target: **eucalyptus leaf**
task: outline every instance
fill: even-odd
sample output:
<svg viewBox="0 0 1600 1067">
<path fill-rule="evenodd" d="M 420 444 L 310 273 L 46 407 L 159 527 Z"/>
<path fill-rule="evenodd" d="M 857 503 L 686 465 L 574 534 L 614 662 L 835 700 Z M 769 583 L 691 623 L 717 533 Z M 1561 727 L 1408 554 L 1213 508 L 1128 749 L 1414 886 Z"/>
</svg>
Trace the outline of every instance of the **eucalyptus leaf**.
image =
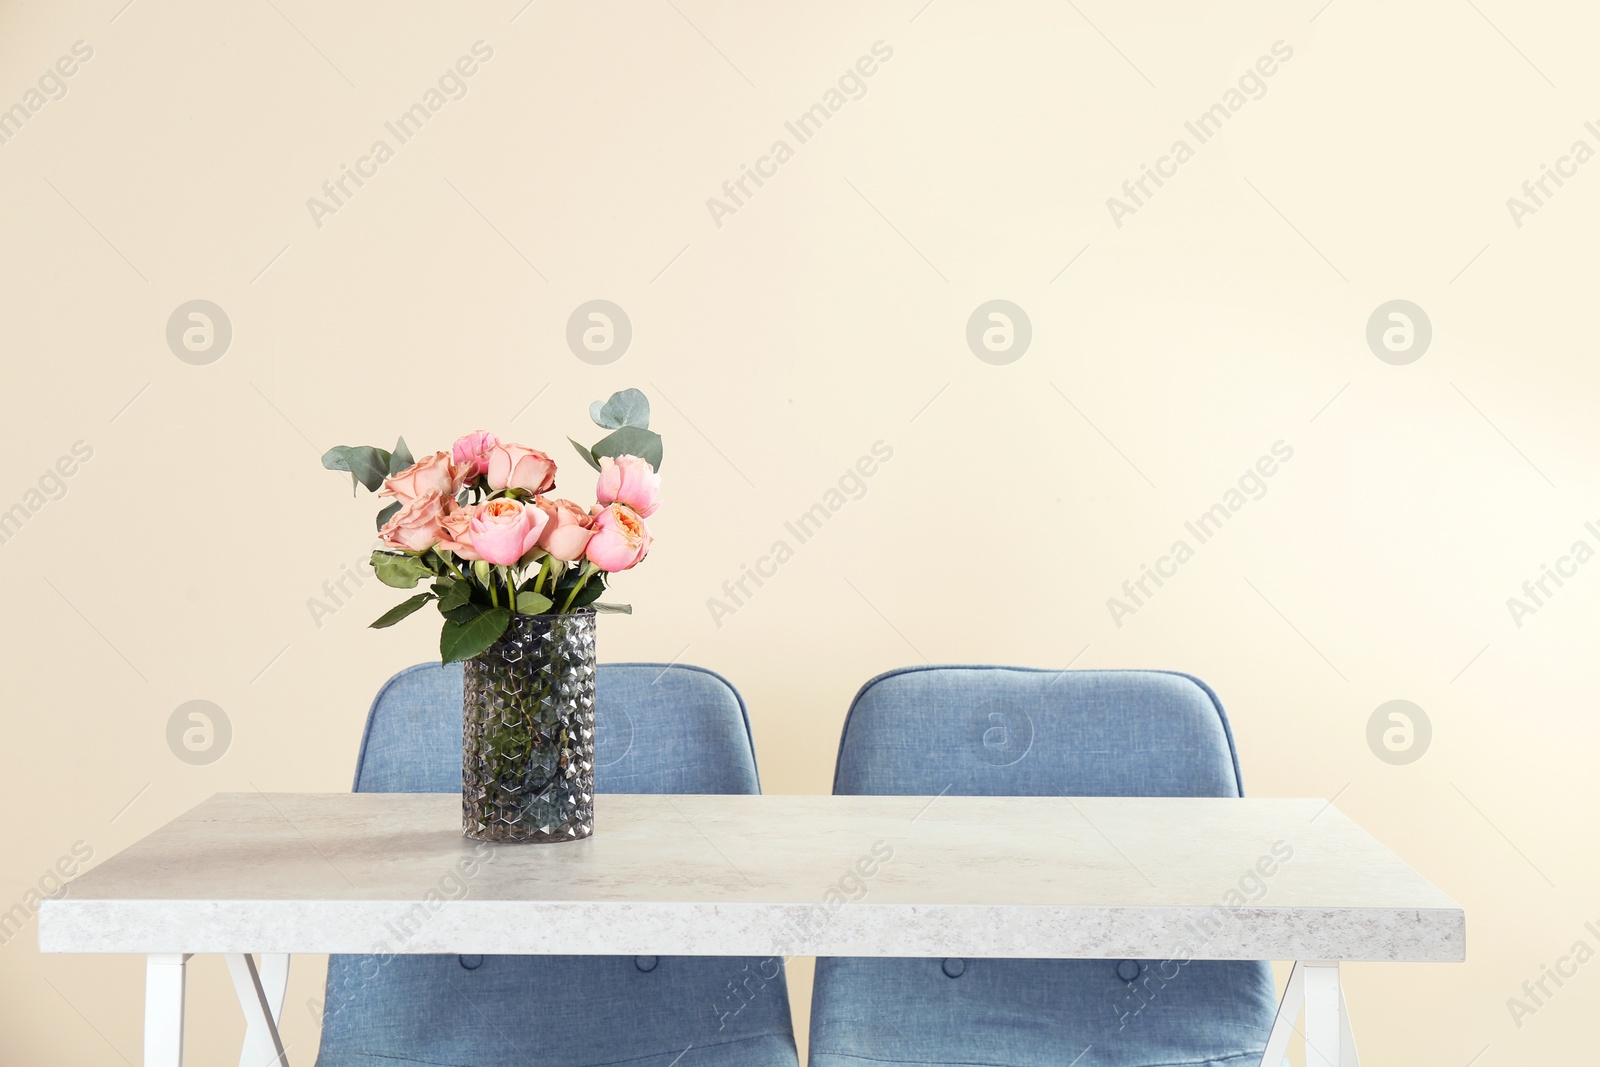
<svg viewBox="0 0 1600 1067">
<path fill-rule="evenodd" d="M 621 455 L 635 455 L 646 459 L 656 471 L 660 470 L 662 458 L 662 438 L 651 430 L 630 426 L 625 426 L 612 432 L 594 446 L 591 452 L 597 460 L 602 457 L 615 457 Z"/>
<path fill-rule="evenodd" d="M 430 567 L 417 556 L 376 551 L 372 555 L 370 562 L 378 578 L 383 584 L 396 588 L 405 589 L 415 587 L 423 578 L 432 577 L 434 573 Z"/>
<path fill-rule="evenodd" d="M 323 455 L 322 464 L 326 469 L 349 472 L 354 482 L 358 482 L 370 491 L 378 491 L 389 471 L 389 466 L 392 456 L 390 452 L 370 446 L 335 446 Z"/>
<path fill-rule="evenodd" d="M 380 510 L 376 517 L 376 524 L 379 531 L 403 506 L 401 501 L 397 500 Z"/>
<path fill-rule="evenodd" d="M 370 628 L 380 629 L 389 627 L 418 610 L 435 597 L 431 592 L 423 592 L 415 595 L 392 608 L 370 624 Z"/>
<path fill-rule="evenodd" d="M 530 591 L 519 591 L 516 598 L 517 602 L 517 613 L 525 615 L 538 615 L 549 611 L 554 604 L 548 596 Z"/>
<path fill-rule="evenodd" d="M 460 662 L 475 657 L 491 648 L 508 627 L 512 615 L 508 609 L 502 607 L 489 609 L 464 622 L 447 619 L 441 630 L 440 646 L 441 658 L 444 663 Z"/>
<path fill-rule="evenodd" d="M 648 430 L 650 414 L 649 400 L 639 389 L 630 388 L 616 392 L 605 402 L 596 401 L 590 405 L 591 419 L 602 428 L 615 429 L 630 426 Z"/>
<path fill-rule="evenodd" d="M 615 604 L 595 602 L 591 605 L 597 613 L 604 614 L 619 614 L 632 615 L 632 607 L 628 604 Z"/>
<path fill-rule="evenodd" d="M 600 466 L 592 451 L 569 437 L 569 440 L 577 451 L 594 470 L 599 471 Z"/>
<path fill-rule="evenodd" d="M 413 465 L 415 461 L 403 437 L 399 437 L 389 460 L 389 474 L 393 475 Z"/>
</svg>

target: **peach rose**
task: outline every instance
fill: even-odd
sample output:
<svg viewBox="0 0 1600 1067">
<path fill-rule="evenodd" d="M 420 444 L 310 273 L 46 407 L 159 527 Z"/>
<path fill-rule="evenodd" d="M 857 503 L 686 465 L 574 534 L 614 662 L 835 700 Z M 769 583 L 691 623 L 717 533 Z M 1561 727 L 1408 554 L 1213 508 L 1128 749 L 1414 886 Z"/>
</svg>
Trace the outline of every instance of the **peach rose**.
<svg viewBox="0 0 1600 1067">
<path fill-rule="evenodd" d="M 490 432 L 480 430 L 461 437 L 453 444 L 452 457 L 455 463 L 466 469 L 467 479 L 487 472 L 489 463 L 488 457 L 490 449 L 499 443 L 498 438 Z"/>
<path fill-rule="evenodd" d="M 379 496 L 393 496 L 406 503 L 416 500 L 430 493 L 452 496 L 459 490 L 464 480 L 464 472 L 453 463 L 449 453 L 441 451 L 417 461 L 397 474 L 386 478 Z"/>
<path fill-rule="evenodd" d="M 449 496 L 436 492 L 431 492 L 405 502 L 402 507 L 379 531 L 379 539 L 392 548 L 413 552 L 422 552 L 440 540 L 442 518 L 451 501 Z"/>
<path fill-rule="evenodd" d="M 478 509 L 467 532 L 471 547 L 477 558 L 494 565 L 512 565 L 534 547 L 548 520 L 544 512 L 537 508 L 514 500 L 501 498 L 488 502 Z"/>
<path fill-rule="evenodd" d="M 639 456 L 624 455 L 614 458 L 600 457 L 600 471 L 596 493 L 598 502 L 603 505 L 615 502 L 626 505 L 641 517 L 648 517 L 657 510 L 660 478 L 648 461 Z"/>
<path fill-rule="evenodd" d="M 538 543 L 549 555 L 559 560 L 570 561 L 581 559 L 592 534 L 589 515 L 577 504 L 569 500 L 540 497 L 535 500 L 536 506 L 545 513 L 548 519 Z"/>
<path fill-rule="evenodd" d="M 469 531 L 480 505 L 473 504 L 453 508 L 440 519 L 439 547 L 446 549 L 460 557 L 469 560 L 475 560 L 479 558 L 471 547 Z"/>
<path fill-rule="evenodd" d="M 490 489 L 497 491 L 511 488 L 522 489 L 535 495 L 545 493 L 554 488 L 555 464 L 546 453 L 515 444 L 497 443 L 488 450 L 486 474 Z"/>
<path fill-rule="evenodd" d="M 597 510 L 592 519 L 594 532 L 585 549 L 586 558 L 602 571 L 613 572 L 630 569 L 647 556 L 652 540 L 643 519 L 624 504 L 612 503 Z"/>
</svg>

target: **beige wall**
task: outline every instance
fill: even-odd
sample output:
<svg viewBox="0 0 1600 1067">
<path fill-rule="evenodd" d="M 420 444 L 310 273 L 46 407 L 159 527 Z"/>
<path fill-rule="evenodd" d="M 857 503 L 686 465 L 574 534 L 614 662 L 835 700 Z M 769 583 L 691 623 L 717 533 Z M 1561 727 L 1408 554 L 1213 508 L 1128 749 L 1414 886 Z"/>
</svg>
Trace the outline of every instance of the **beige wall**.
<svg viewBox="0 0 1600 1067">
<path fill-rule="evenodd" d="M 1341 0 L 1286 4 L 672 3 L 312 4 L 308 2 L 0 2 L 0 107 L 17 103 L 78 40 L 94 52 L 0 149 L 0 313 L 5 341 L 0 506 L 30 513 L 0 550 L 7 581 L 0 645 L 6 691 L 0 908 L 19 902 L 74 845 L 100 861 L 216 790 L 344 790 L 369 697 L 388 674 L 431 655 L 436 626 L 364 629 L 395 598 L 371 582 L 318 622 L 307 602 L 365 553 L 370 509 L 316 465 L 320 449 L 405 435 L 420 450 L 480 424 L 562 455 L 590 400 L 633 384 L 651 393 L 667 443 L 666 499 L 650 564 L 616 583 L 639 614 L 604 621 L 603 659 L 682 659 L 722 670 L 747 693 L 769 791 L 826 791 L 841 717 L 857 684 L 880 669 L 926 660 L 1185 668 L 1212 681 L 1230 708 L 1253 794 L 1329 797 L 1469 909 L 1466 966 L 1351 966 L 1348 991 L 1371 1062 L 1491 1065 L 1590 1060 L 1600 969 L 1586 968 L 1518 1027 L 1506 1004 L 1597 920 L 1595 634 L 1600 564 L 1583 565 L 1536 613 L 1514 620 L 1506 600 L 1581 539 L 1599 548 L 1592 315 L 1600 162 L 1590 162 L 1518 221 L 1505 202 L 1580 139 L 1600 150 L 1592 11 L 1585 5 Z M 139 1056 L 139 961 L 39 955 L 32 923 L 0 947 L 0 1037 L 6 1063 L 117 1064 Z M 880 439 L 894 457 L 736 613 L 715 622 L 706 603 Z M 1281 440 L 1294 456 L 1135 613 L 1114 620 L 1106 602 Z M 190 986 L 193 1062 L 226 1063 L 241 1028 L 221 964 L 199 960 Z M 634 341 L 611 366 L 582 363 L 563 340 L 569 314 L 595 297 L 626 308 Z M 963 337 L 972 309 L 994 298 L 1025 308 L 1034 339 L 1009 366 L 980 362 Z M 1425 708 L 1434 736 L 1420 761 L 1392 766 L 1368 749 L 1368 717 L 1392 698 Z M 1382 362 L 1364 339 L 1368 316 L 1394 298 L 1425 308 L 1434 338 L 1415 363 Z M 225 709 L 233 740 L 214 764 L 182 763 L 165 740 L 173 709 L 198 698 Z M 208 366 L 180 361 L 164 336 L 173 309 L 200 298 L 226 310 L 232 344 Z M 808 144 L 783 130 L 879 40 L 894 53 Z M 494 53 L 407 144 L 384 129 L 479 40 Z M 1280 40 L 1293 53 L 1207 144 L 1184 130 Z M 705 201 L 782 137 L 795 153 L 719 227 Z M 298 1063 L 312 1059 L 320 960 L 297 964 L 285 1029 Z M 395 152 L 337 211 L 314 220 L 306 202 L 382 137 Z M 1116 222 L 1106 200 L 1183 137 L 1194 154 Z M 29 492 L 80 441 L 93 453 L 50 499 Z"/>
</svg>

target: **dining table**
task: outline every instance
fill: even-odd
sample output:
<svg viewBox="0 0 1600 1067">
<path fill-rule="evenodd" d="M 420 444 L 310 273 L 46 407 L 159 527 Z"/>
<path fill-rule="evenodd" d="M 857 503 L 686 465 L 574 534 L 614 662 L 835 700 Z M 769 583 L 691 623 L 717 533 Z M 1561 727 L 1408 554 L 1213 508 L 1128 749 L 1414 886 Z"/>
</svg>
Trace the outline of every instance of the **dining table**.
<svg viewBox="0 0 1600 1067">
<path fill-rule="evenodd" d="M 1292 964 L 1261 1064 L 1278 1067 L 1297 1029 L 1322 1062 L 1348 1067 L 1359 1062 L 1340 975 L 1342 963 L 1442 964 L 1466 958 L 1463 909 L 1326 799 L 1205 798 L 599 794 L 591 838 L 552 844 L 497 843 L 465 837 L 458 794 L 234 792 L 214 795 L 80 876 L 39 909 L 42 952 L 143 954 L 145 1067 L 182 1064 L 186 962 L 197 953 L 225 955 L 247 1026 L 240 1064 L 288 1063 L 278 1026 L 294 954 L 570 954 L 1134 959 L 1154 962 L 1152 975 L 1177 974 L 1188 960 L 1269 960 Z M 1129 1010 L 1136 1010 L 1141 992 L 1130 982 Z"/>
</svg>

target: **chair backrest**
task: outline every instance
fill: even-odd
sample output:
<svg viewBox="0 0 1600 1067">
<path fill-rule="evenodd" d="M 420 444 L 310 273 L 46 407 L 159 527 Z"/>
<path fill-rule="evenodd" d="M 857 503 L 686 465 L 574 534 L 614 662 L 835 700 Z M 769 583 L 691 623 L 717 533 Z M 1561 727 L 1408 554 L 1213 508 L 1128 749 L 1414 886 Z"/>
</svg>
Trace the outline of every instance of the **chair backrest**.
<svg viewBox="0 0 1600 1067">
<path fill-rule="evenodd" d="M 743 794 L 760 792 L 747 711 L 739 692 L 719 674 L 695 666 L 624 663 L 600 665 L 596 681 L 596 792 Z M 463 670 L 459 664 L 417 664 L 397 674 L 379 691 L 369 714 L 353 786 L 355 792 L 452 792 L 460 790 Z"/>
<path fill-rule="evenodd" d="M 331 956 L 318 1067 L 375 1067 L 379 1064 L 422 1063 L 444 1067 L 595 1067 L 623 1062 L 638 1067 L 798 1067 L 782 960 L 722 957 L 456 956 L 452 955 Z M 712 671 L 686 665 L 601 664 L 596 675 L 596 792 L 757 794 L 759 783 L 744 701 L 730 684 Z M 381 689 L 370 710 L 355 777 L 356 792 L 458 792 L 461 780 L 462 668 L 426 663 L 400 672 Z M 496 846 L 506 848 L 577 848 L 582 844 Z"/>
<path fill-rule="evenodd" d="M 933 795 L 945 790 L 958 795 L 1194 796 L 1235 798 L 1244 792 L 1231 732 L 1219 700 L 1203 682 L 1184 674 L 1143 670 L 1067 671 L 977 666 L 912 667 L 882 674 L 863 685 L 852 702 L 841 738 L 834 785 L 835 794 Z"/>
<path fill-rule="evenodd" d="M 1071 960 L 840 959 L 818 960 L 813 997 L 810 1065 L 838 1067 L 982 1063 L 1002 1067 L 1056 1067 L 1082 1059 L 1079 1067 L 1126 1067 L 1182 1063 L 1231 1066 L 1259 1062 L 1275 1009 L 1270 967 L 1258 962 Z M 915 795 L 1242 796 L 1242 783 L 1231 730 L 1218 698 L 1204 683 L 1187 675 L 1160 671 L 1065 671 L 986 666 L 904 668 L 872 679 L 856 694 L 843 728 L 834 784 L 835 794 Z"/>
</svg>

